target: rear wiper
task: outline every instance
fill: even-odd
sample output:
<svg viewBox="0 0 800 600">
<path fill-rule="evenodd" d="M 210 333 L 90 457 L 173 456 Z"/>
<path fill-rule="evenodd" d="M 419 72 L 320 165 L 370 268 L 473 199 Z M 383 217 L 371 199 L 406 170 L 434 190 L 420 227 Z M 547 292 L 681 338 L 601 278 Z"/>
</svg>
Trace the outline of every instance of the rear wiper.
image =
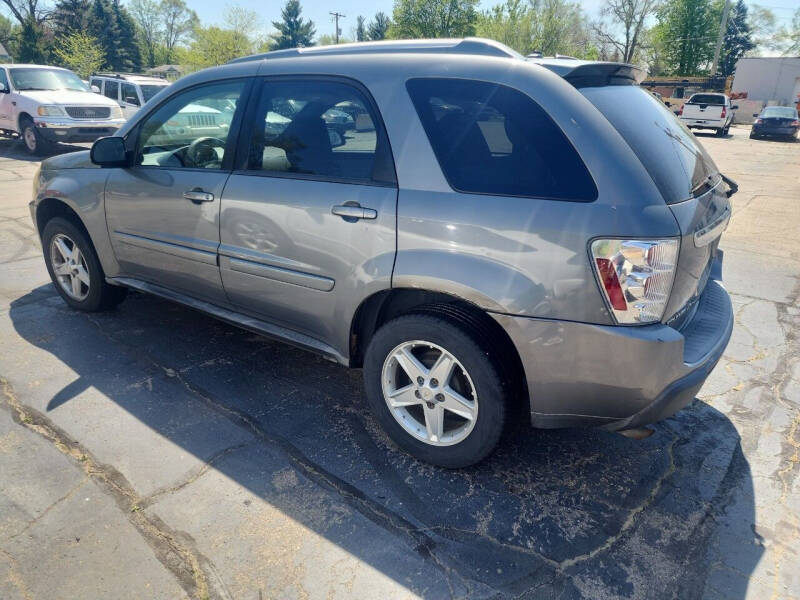
<svg viewBox="0 0 800 600">
<path fill-rule="evenodd" d="M 722 180 L 727 184 L 729 188 L 727 192 L 726 191 L 726 196 L 729 198 L 738 191 L 739 188 L 737 183 L 733 180 L 721 173 L 720 174 Z"/>
</svg>

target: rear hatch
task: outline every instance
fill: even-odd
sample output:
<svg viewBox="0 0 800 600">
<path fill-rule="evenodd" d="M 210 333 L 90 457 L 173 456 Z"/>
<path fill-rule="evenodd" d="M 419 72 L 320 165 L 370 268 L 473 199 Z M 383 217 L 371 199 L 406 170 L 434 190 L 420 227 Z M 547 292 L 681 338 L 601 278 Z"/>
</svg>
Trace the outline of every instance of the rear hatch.
<svg viewBox="0 0 800 600">
<path fill-rule="evenodd" d="M 678 264 L 672 291 L 663 321 L 679 329 L 690 318 L 708 279 L 720 237 L 730 217 L 727 183 L 710 157 L 691 132 L 657 99 L 637 85 L 645 75 L 633 66 L 605 63 L 583 63 L 574 60 L 575 66 L 566 72 L 553 69 L 574 85 L 601 112 L 623 137 L 649 173 L 675 217 L 682 235 Z"/>
<path fill-rule="evenodd" d="M 715 94 L 695 94 L 683 106 L 681 117 L 686 120 L 699 121 L 707 122 L 713 124 L 722 121 L 726 118 L 725 100 L 724 96 Z"/>
</svg>

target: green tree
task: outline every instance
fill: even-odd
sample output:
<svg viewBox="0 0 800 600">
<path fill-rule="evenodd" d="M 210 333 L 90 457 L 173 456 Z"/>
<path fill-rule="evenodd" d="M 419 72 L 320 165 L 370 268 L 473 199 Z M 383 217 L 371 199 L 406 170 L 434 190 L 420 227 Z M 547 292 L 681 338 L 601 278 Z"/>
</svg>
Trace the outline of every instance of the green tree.
<svg viewBox="0 0 800 600">
<path fill-rule="evenodd" d="M 365 23 L 365 18 L 361 15 L 357 15 L 357 23 L 356 27 L 355 34 L 356 41 L 361 42 L 367 40 L 366 28 Z"/>
<path fill-rule="evenodd" d="M 662 57 L 666 73 L 686 76 L 696 76 L 706 74 L 713 56 L 721 14 L 721 5 L 711 0 L 667 0 L 657 11 L 656 34 L 663 53 Z"/>
<path fill-rule="evenodd" d="M 9 54 L 10 56 L 15 57 L 18 55 L 18 45 L 20 34 L 20 26 L 3 15 L 0 15 L 0 42 Z"/>
<path fill-rule="evenodd" d="M 54 51 L 54 55 L 60 64 L 74 71 L 80 76 L 85 79 L 102 68 L 105 61 L 105 51 L 95 38 L 81 32 L 75 32 L 61 38 Z"/>
<path fill-rule="evenodd" d="M 336 37 L 332 34 L 323 34 L 318 36 L 316 40 L 316 45 L 321 46 L 333 45 L 337 44 Z M 338 42 L 339 44 L 348 43 L 352 43 L 354 40 L 346 37 L 340 36 Z"/>
<path fill-rule="evenodd" d="M 596 34 L 600 39 L 616 48 L 620 54 L 622 62 L 633 63 L 636 58 L 644 36 L 648 19 L 655 14 L 658 4 L 658 0 L 606 0 L 600 12 L 605 19 L 594 26 Z"/>
<path fill-rule="evenodd" d="M 391 24 L 389 17 L 383 12 L 376 13 L 374 19 L 369 24 L 367 28 L 367 36 L 369 40 L 376 41 L 385 39 Z"/>
<path fill-rule="evenodd" d="M 162 45 L 163 35 L 163 24 L 158 2 L 154 0 L 132 0 L 128 5 L 128 9 L 136 24 L 137 37 L 143 54 L 143 62 L 150 67 L 157 66 L 157 53 Z"/>
<path fill-rule="evenodd" d="M 800 53 L 800 9 L 797 9 L 794 14 L 790 25 L 781 28 L 776 36 L 783 52 L 784 56 L 795 55 Z"/>
<path fill-rule="evenodd" d="M 25 20 L 21 27 L 17 57 L 20 62 L 27 63 L 42 63 L 46 62 L 48 55 L 48 51 L 45 42 L 44 34 L 40 25 L 32 17 Z"/>
<path fill-rule="evenodd" d="M 736 66 L 736 62 L 748 52 L 755 48 L 755 44 L 752 40 L 748 19 L 748 10 L 743 0 L 738 0 L 735 6 L 731 7 L 721 50 L 718 73 L 726 77 L 732 75 Z"/>
<path fill-rule="evenodd" d="M 479 0 L 395 0 L 393 10 L 393 22 L 388 35 L 394 38 L 420 38 L 463 37 L 475 35 L 475 26 L 478 18 L 477 5 Z"/>
<path fill-rule="evenodd" d="M 536 35 L 536 15 L 529 2 L 522 0 L 507 0 L 505 4 L 498 4 L 480 14 L 476 26 L 476 35 L 501 42 L 523 54 L 528 54 L 534 50 L 538 50 Z"/>
<path fill-rule="evenodd" d="M 199 27 L 199 20 L 195 12 L 189 8 L 183 0 L 161 0 L 159 6 L 162 22 L 162 40 L 167 51 L 166 62 L 172 62 L 175 47 L 186 39 Z"/>
<path fill-rule="evenodd" d="M 242 32 L 230 29 L 224 29 L 214 26 L 197 28 L 194 40 L 189 47 L 183 59 L 190 71 L 223 64 L 235 58 L 253 53 L 253 41 Z"/>
<path fill-rule="evenodd" d="M 315 33 L 315 28 L 312 21 L 302 19 L 301 14 L 302 10 L 298 0 L 288 0 L 281 12 L 282 21 L 272 21 L 277 33 L 271 35 L 272 40 L 269 46 L 272 50 L 312 46 Z"/>
<path fill-rule="evenodd" d="M 119 62 L 119 30 L 112 9 L 108 0 L 93 0 L 87 23 L 87 33 L 101 44 L 104 55 L 104 63 L 102 68 L 114 70 Z"/>
<path fill-rule="evenodd" d="M 116 70 L 120 70 L 126 72 L 137 72 L 141 70 L 142 64 L 142 59 L 140 47 L 139 47 L 135 21 L 125 7 L 121 5 L 119 0 L 113 0 L 111 7 L 112 11 L 119 33 L 118 58 L 118 63 L 114 66 Z"/>
<path fill-rule="evenodd" d="M 87 28 L 89 12 L 91 4 L 89 0 L 59 0 L 55 5 L 52 15 L 51 21 L 55 37 L 58 38 L 70 35 L 79 32 L 86 32 Z"/>
</svg>

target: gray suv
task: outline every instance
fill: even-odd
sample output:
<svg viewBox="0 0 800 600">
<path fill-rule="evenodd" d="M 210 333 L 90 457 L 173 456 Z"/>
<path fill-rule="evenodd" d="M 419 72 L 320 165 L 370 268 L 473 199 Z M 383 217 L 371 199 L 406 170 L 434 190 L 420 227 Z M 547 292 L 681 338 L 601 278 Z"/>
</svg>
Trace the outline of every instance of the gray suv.
<svg viewBox="0 0 800 600">
<path fill-rule="evenodd" d="M 91 151 L 47 159 L 37 177 L 31 209 L 54 285 L 68 305 L 83 311 L 113 308 L 130 288 L 179 302 L 239 326 L 318 353 L 338 363 L 363 369 L 367 401 L 378 422 L 396 443 L 421 460 L 449 467 L 470 465 L 489 455 L 509 426 L 529 418 L 535 427 L 599 426 L 608 430 L 628 430 L 669 416 L 690 402 L 720 357 L 730 337 L 733 320 L 730 299 L 721 284 L 721 254 L 716 247 L 731 214 L 728 197 L 737 189 L 669 110 L 637 85 L 644 74 L 631 65 L 525 58 L 492 41 L 471 39 L 374 43 L 284 51 L 249 57 L 186 77 L 160 93 L 114 136 L 97 141 Z"/>
</svg>

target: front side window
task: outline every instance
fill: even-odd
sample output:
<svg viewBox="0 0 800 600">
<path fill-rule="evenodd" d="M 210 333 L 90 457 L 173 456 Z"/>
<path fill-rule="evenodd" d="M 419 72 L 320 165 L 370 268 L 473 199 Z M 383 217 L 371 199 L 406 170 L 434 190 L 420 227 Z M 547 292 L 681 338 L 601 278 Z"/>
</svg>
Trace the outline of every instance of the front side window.
<svg viewBox="0 0 800 600">
<path fill-rule="evenodd" d="M 0 68 L 0 82 L 3 86 L 6 91 L 9 91 L 8 79 L 7 78 L 6 73 L 4 69 Z"/>
<path fill-rule="evenodd" d="M 597 195 L 596 187 L 580 157 L 562 132 L 542 108 L 526 94 L 506 86 L 474 80 L 425 78 L 408 80 L 407 88 L 444 175 L 454 190 L 469 193 L 546 198 L 576 201 L 593 201 Z"/>
<path fill-rule="evenodd" d="M 171 168 L 222 168 L 230 128 L 245 84 L 240 80 L 205 85 L 177 94 L 147 117 L 141 127 L 137 155 L 137 164 L 148 166 Z"/>
<path fill-rule="evenodd" d="M 104 95 L 109 98 L 116 101 L 118 100 L 119 83 L 116 81 L 105 80 Z"/>
<path fill-rule="evenodd" d="M 136 88 L 134 85 L 127 83 L 122 83 L 122 99 L 125 103 L 136 106 L 140 105 Z"/>
<path fill-rule="evenodd" d="M 90 91 L 79 77 L 71 71 L 60 69 L 30 68 L 11 68 L 10 73 L 15 90 L 20 91 L 57 91 L 61 90 L 76 91 Z"/>
<path fill-rule="evenodd" d="M 376 129 L 375 118 L 368 102 L 357 88 L 341 82 L 317 80 L 272 80 L 264 83 L 254 122 L 259 124 L 254 130 L 248 155 L 247 170 L 318 176 L 326 178 L 362 181 L 381 180 L 376 174 L 376 156 L 385 143 Z"/>
</svg>

